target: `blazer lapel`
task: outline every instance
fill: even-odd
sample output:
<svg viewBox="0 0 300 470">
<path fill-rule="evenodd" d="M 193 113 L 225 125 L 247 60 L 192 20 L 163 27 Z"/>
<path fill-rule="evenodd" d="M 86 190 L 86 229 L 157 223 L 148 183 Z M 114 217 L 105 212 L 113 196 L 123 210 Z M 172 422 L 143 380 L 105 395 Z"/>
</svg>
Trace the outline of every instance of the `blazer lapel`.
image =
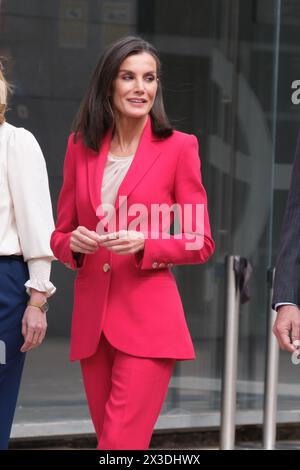
<svg viewBox="0 0 300 470">
<path fill-rule="evenodd" d="M 101 203 L 101 188 L 104 170 L 106 162 L 112 136 L 112 129 L 109 129 L 104 136 L 100 152 L 96 155 L 94 151 L 90 149 L 86 149 L 87 155 L 86 155 L 88 171 L 88 182 L 90 198 L 93 207 L 96 214 L 98 214 Z"/>
<path fill-rule="evenodd" d="M 140 139 L 135 155 L 129 168 L 119 188 L 114 206 L 116 212 L 120 207 L 119 196 L 128 197 L 135 187 L 151 167 L 160 154 L 161 150 L 159 144 L 160 140 L 152 132 L 150 115 L 149 115 L 142 133 Z M 103 214 L 101 208 L 102 201 L 101 198 L 101 190 L 103 177 L 106 163 L 112 137 L 112 129 L 109 129 L 105 136 L 98 156 L 92 155 L 87 157 L 88 163 L 88 177 L 90 198 L 95 212 L 100 219 Z M 125 202 L 125 197 L 121 199 Z"/>
</svg>

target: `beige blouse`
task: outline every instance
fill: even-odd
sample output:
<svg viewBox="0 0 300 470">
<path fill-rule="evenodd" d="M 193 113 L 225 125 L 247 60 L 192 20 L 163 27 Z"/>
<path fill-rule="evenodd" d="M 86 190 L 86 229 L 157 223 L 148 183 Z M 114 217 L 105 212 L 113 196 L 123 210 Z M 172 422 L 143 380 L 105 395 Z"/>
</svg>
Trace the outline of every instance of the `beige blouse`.
<svg viewBox="0 0 300 470">
<path fill-rule="evenodd" d="M 103 179 L 101 191 L 101 196 L 102 204 L 109 204 L 114 206 L 118 190 L 132 162 L 134 155 L 126 156 L 117 156 L 109 152 L 106 164 L 104 171 Z"/>
</svg>

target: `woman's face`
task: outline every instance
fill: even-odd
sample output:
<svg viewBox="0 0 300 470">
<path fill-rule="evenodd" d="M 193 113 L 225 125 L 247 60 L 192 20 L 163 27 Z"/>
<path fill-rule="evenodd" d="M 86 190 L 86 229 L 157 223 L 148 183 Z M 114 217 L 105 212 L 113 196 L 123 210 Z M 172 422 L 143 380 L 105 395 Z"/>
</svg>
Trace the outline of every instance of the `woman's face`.
<svg viewBox="0 0 300 470">
<path fill-rule="evenodd" d="M 158 87 L 157 78 L 157 68 L 155 59 L 147 52 L 136 54 L 127 57 L 121 64 L 116 78 L 113 83 L 112 103 L 114 111 L 123 116 L 137 118 L 142 117 L 149 113 L 153 105 Z"/>
</svg>

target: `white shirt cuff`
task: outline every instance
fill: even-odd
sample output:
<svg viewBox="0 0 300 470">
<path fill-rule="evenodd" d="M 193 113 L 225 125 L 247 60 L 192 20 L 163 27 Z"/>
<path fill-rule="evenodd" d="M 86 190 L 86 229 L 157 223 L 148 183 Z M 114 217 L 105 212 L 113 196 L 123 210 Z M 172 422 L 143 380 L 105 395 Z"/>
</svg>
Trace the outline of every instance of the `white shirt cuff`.
<svg viewBox="0 0 300 470">
<path fill-rule="evenodd" d="M 288 305 L 292 305 L 298 307 L 296 304 L 289 302 L 279 302 L 281 303 L 276 303 L 275 306 L 275 311 L 277 311 L 277 309 L 279 306 Z"/>
</svg>

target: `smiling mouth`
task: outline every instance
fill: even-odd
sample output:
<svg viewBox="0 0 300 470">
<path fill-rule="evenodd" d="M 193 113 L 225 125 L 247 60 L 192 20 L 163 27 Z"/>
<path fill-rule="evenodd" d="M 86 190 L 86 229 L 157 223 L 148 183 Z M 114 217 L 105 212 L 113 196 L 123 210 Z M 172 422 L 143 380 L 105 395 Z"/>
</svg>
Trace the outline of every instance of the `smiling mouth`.
<svg viewBox="0 0 300 470">
<path fill-rule="evenodd" d="M 128 99 L 129 102 L 135 104 L 143 104 L 147 102 L 146 100 L 142 99 Z"/>
</svg>

